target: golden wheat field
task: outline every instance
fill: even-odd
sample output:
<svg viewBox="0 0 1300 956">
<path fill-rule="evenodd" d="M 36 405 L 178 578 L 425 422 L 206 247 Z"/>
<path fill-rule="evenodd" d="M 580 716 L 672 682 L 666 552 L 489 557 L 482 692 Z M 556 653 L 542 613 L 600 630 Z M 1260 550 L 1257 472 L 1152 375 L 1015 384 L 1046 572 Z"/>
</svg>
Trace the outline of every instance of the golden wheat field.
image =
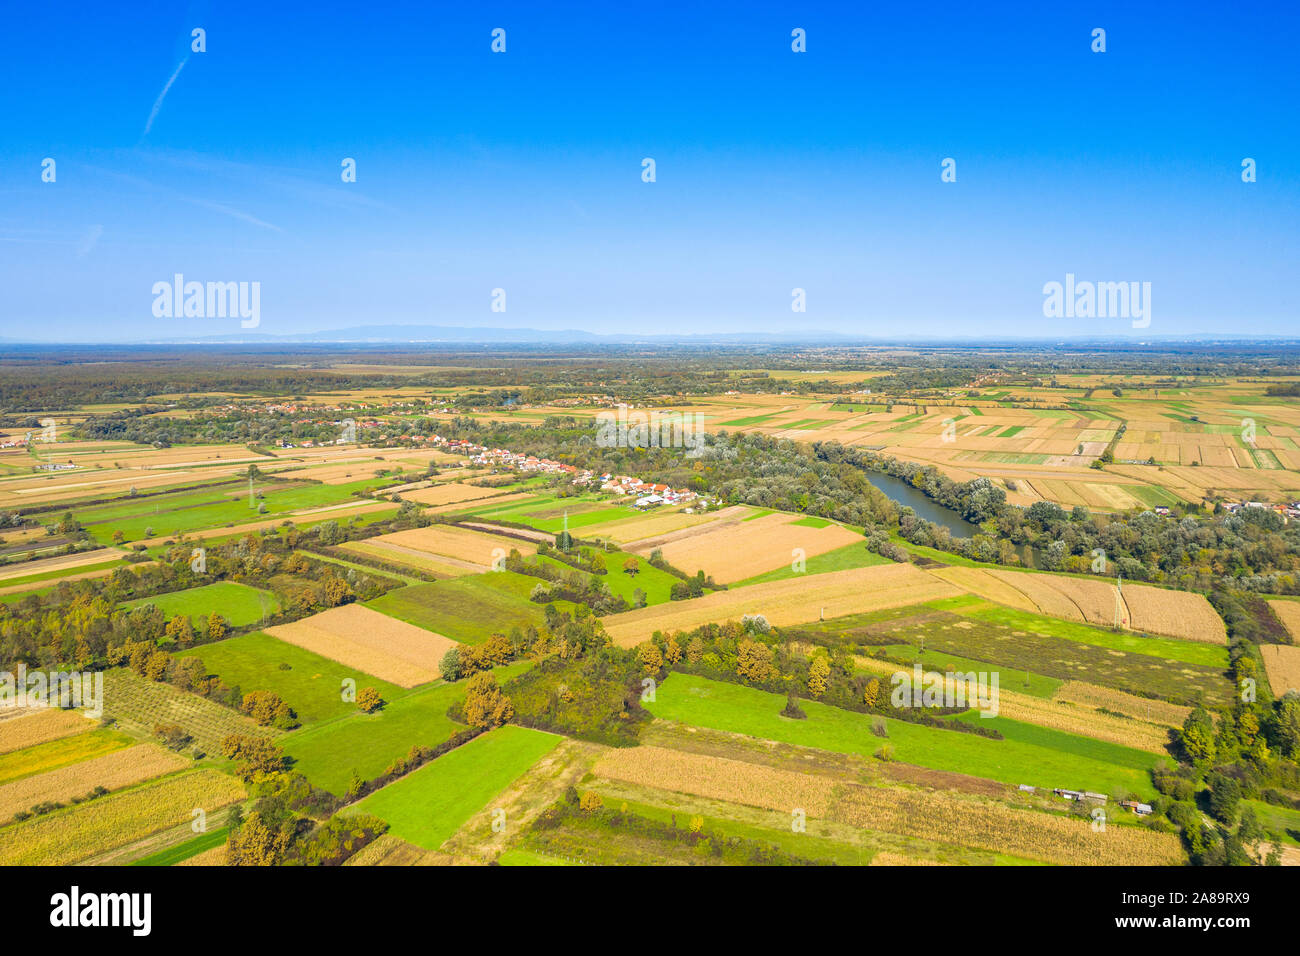
<svg viewBox="0 0 1300 956">
<path fill-rule="evenodd" d="M 426 505 L 442 505 L 502 496 L 503 492 L 499 489 L 480 487 L 453 482 L 400 493 L 403 499 Z"/>
<path fill-rule="evenodd" d="M 1075 603 L 1051 585 L 1047 575 L 1008 571 L 1001 569 L 991 569 L 988 573 L 1018 590 L 1039 609 L 1039 613 L 1063 619 L 1082 623 L 1084 619 L 1081 611 Z"/>
<path fill-rule="evenodd" d="M 952 566 L 932 569 L 928 572 L 950 584 L 990 601 L 1032 613 L 1039 613 L 1039 607 L 1022 592 L 984 569 Z"/>
<path fill-rule="evenodd" d="M 1117 690 L 1081 681 L 1067 681 L 1057 688 L 1052 699 L 1077 704 L 1094 709 L 1104 709 L 1129 715 L 1145 722 L 1173 728 L 1181 727 L 1191 712 L 1191 708 L 1158 699 L 1145 698 Z"/>
<path fill-rule="evenodd" d="M 1300 642 L 1300 601 L 1280 600 L 1269 600 L 1268 605 L 1285 628 L 1294 643 Z"/>
<path fill-rule="evenodd" d="M 94 729 L 96 722 L 83 716 L 80 712 L 53 708 L 24 708 L 20 709 L 0 708 L 0 755 Z"/>
<path fill-rule="evenodd" d="M 592 771 L 599 777 L 774 810 L 788 811 L 798 808 L 815 817 L 825 817 L 830 810 L 835 781 L 829 777 L 794 772 L 742 761 L 651 746 L 612 749 L 596 763 Z"/>
<path fill-rule="evenodd" d="M 606 538 L 631 550 L 647 551 L 658 543 L 663 543 L 678 535 L 694 532 L 707 527 L 711 529 L 727 523 L 739 521 L 752 512 L 744 506 L 732 506 L 720 510 L 701 514 L 686 514 L 684 510 L 633 515 L 583 527 L 582 534 L 584 538 Z"/>
<path fill-rule="evenodd" d="M 1198 593 L 1171 590 L 1140 584 L 1124 584 L 1119 609 L 1121 625 L 1128 629 L 1205 643 L 1225 644 L 1227 639 L 1224 624 L 1205 597 Z M 1054 575 L 993 569 L 989 573 L 1020 591 L 1047 615 L 1109 628 L 1115 623 L 1117 588 L 1112 582 Z"/>
<path fill-rule="evenodd" d="M 1263 658 L 1270 686 L 1274 695 L 1280 696 L 1291 690 L 1300 690 L 1300 647 L 1292 645 L 1263 644 L 1258 647 Z"/>
<path fill-rule="evenodd" d="M 746 521 L 730 523 L 664 544 L 661 549 L 664 559 L 670 564 L 692 574 L 701 569 L 719 583 L 733 583 L 791 564 L 798 548 L 808 558 L 863 540 L 861 535 L 839 525 L 831 524 L 821 528 L 797 525 L 798 515 L 775 513 Z"/>
<path fill-rule="evenodd" d="M 375 543 L 372 539 L 350 542 L 346 542 L 338 546 L 341 550 L 373 558 L 383 562 L 431 574 L 438 578 L 456 577 L 481 572 L 479 568 L 460 562 L 453 564 L 435 559 L 427 553 L 390 544 Z"/>
<path fill-rule="evenodd" d="M 1226 627 L 1222 619 L 1203 595 L 1185 591 L 1176 591 L 1144 585 L 1124 585 L 1124 598 L 1130 612 L 1131 628 L 1139 630 L 1193 641 L 1223 645 L 1227 643 Z"/>
<path fill-rule="evenodd" d="M 176 866 L 225 866 L 227 857 L 227 846 L 223 844 L 204 851 L 174 864 Z"/>
<path fill-rule="evenodd" d="M 107 795 L 82 804 L 25 821 L 6 829 L 7 840 L 0 841 L 0 865 L 66 865 L 137 840 L 159 830 L 192 822 L 192 810 L 198 808 L 210 813 L 243 798 L 246 790 L 234 778 L 210 769 L 202 769 L 163 778 L 157 782 Z"/>
<path fill-rule="evenodd" d="M 0 820 L 6 820 L 16 813 L 45 802 L 68 802 L 74 797 L 84 796 L 98 786 L 114 790 L 181 769 L 191 762 L 186 758 L 153 744 L 144 743 L 43 773 L 13 781 L 0 787 Z"/>
<path fill-rule="evenodd" d="M 619 646 L 632 646 L 651 636 L 655 630 L 670 631 L 689 630 L 705 623 L 738 619 L 747 614 L 761 614 L 774 626 L 786 626 L 818 620 L 823 612 L 826 618 L 896 607 L 959 595 L 961 591 L 909 564 L 888 564 L 815 575 L 806 575 L 707 594 L 700 598 L 657 605 L 603 618 L 606 631 Z"/>
<path fill-rule="evenodd" d="M 448 638 L 357 604 L 346 604 L 288 624 L 268 628 L 265 633 L 363 672 L 404 687 L 412 687 L 440 677 L 439 663 L 446 652 L 459 645 Z"/>
<path fill-rule="evenodd" d="M 445 525 L 433 525 L 426 527 L 392 533 L 370 539 L 373 544 L 387 544 L 471 564 L 486 570 L 490 568 L 496 559 L 514 549 L 525 555 L 535 553 L 536 545 L 527 541 L 464 528 Z"/>
</svg>

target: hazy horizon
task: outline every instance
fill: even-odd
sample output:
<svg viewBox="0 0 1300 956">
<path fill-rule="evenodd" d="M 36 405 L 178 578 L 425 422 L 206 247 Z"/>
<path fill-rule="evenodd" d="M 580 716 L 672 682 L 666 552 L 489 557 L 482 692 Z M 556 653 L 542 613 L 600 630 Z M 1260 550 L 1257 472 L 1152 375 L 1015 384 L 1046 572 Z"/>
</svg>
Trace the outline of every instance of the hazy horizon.
<svg viewBox="0 0 1300 956">
<path fill-rule="evenodd" d="M 0 155 L 0 337 L 19 341 L 122 342 L 241 334 L 239 318 L 158 314 L 154 287 L 173 281 L 257 284 L 257 333 L 283 336 L 369 325 L 425 325 L 658 335 L 819 332 L 892 339 L 1048 338 L 1290 334 L 1297 326 L 1290 292 L 1299 277 L 1296 74 L 1291 65 L 1300 13 L 1269 8 L 1230 18 L 1208 3 L 1148 12 L 1105 3 L 1084 11 L 955 4 L 935 11 L 826 6 L 793 14 L 754 4 L 623 10 L 508 4 L 464 12 L 405 3 L 371 19 L 198 4 L 183 13 L 156 2 L 129 11 L 89 10 L 68 21 L 57 8 L 35 7 L 13 18 L 0 45 L 13 68 L 0 100 L 8 121 Z M 1045 317 L 1045 284 L 1069 280 L 1146 288 L 1142 316 Z M 506 52 L 492 53 L 493 29 L 506 30 Z M 955 159 L 956 182 L 942 182 L 943 160 Z M 1243 160 L 1254 160 L 1258 181 L 1242 182 Z M 1095 28 L 1105 29 L 1106 52 L 1091 51 Z M 655 159 L 655 182 L 643 182 L 643 159 Z M 792 51 L 794 29 L 805 30 L 806 52 Z M 342 181 L 345 159 L 355 160 L 356 182 Z M 41 181 L 46 158 L 54 161 L 55 181 Z M 799 288 L 807 311 L 791 311 Z"/>
</svg>

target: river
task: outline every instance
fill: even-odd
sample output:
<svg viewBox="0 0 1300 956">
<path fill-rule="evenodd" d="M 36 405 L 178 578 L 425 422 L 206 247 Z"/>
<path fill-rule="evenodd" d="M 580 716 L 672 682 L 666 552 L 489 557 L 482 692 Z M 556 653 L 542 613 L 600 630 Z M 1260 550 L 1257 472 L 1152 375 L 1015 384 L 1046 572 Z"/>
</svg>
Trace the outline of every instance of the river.
<svg viewBox="0 0 1300 956">
<path fill-rule="evenodd" d="M 980 531 L 979 527 L 963 519 L 958 512 L 940 505 L 902 479 L 874 472 L 868 472 L 866 476 L 871 484 L 897 503 L 911 507 L 918 517 L 947 528 L 954 537 L 969 538 Z"/>
</svg>

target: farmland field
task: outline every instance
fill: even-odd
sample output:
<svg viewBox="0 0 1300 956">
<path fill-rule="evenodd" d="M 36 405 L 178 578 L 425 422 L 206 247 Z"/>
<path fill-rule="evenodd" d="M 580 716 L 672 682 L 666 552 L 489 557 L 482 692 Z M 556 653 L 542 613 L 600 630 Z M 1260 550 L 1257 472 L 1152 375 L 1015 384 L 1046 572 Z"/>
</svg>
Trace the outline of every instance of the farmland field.
<svg viewBox="0 0 1300 956">
<path fill-rule="evenodd" d="M 851 544 L 860 539 L 859 535 L 838 525 L 830 524 L 820 527 L 810 527 L 785 514 L 771 514 L 754 520 L 731 524 L 665 544 L 661 549 L 664 559 L 670 564 L 692 574 L 701 569 L 720 583 L 730 583 L 759 575 L 777 568 L 790 565 L 796 557 L 810 558 Z"/>
<path fill-rule="evenodd" d="M 1266 644 L 1259 647 L 1263 658 L 1269 683 L 1274 695 L 1280 696 L 1292 691 L 1300 691 L 1300 647 L 1289 645 Z"/>
<path fill-rule="evenodd" d="M 0 711 L 0 755 L 60 738 L 82 733 L 94 727 L 94 722 L 75 711 L 68 711 L 52 708 L 35 708 L 12 712 Z"/>
<path fill-rule="evenodd" d="M 973 718 L 1005 733 L 1003 741 L 895 720 L 887 720 L 888 738 L 899 760 L 935 769 L 971 773 L 1010 784 L 1025 783 L 1047 788 L 1062 786 L 1100 791 L 1125 790 L 1148 794 L 1150 785 L 1144 772 L 1160 762 L 1151 754 L 1099 741 L 1088 741 L 1066 733 L 1025 725 L 1000 717 L 989 720 Z M 758 690 L 678 673 L 658 690 L 656 702 L 648 706 L 655 716 L 683 723 L 839 752 L 869 755 L 886 742 L 872 733 L 872 718 L 809 701 L 800 704 L 809 716 L 805 722 L 781 717 L 783 698 Z"/>
<path fill-rule="evenodd" d="M 195 657 L 202 660 L 206 668 L 229 686 L 238 688 L 244 693 L 266 689 L 277 694 L 297 712 L 299 720 L 306 725 L 354 711 L 356 704 L 343 701 L 341 691 L 345 679 L 355 680 L 357 687 L 373 686 L 384 697 L 393 697 L 401 691 L 397 686 L 278 638 L 274 634 L 256 632 L 182 652 L 178 657 Z"/>
<path fill-rule="evenodd" d="M 366 780 L 381 776 L 395 760 L 406 757 L 414 746 L 432 747 L 442 743 L 464 727 L 447 717 L 448 707 L 464 698 L 466 685 L 464 681 L 454 684 L 440 683 L 391 697 L 382 709 L 372 714 L 359 713 L 354 706 L 338 717 L 284 736 L 279 742 L 293 762 L 293 768 L 306 775 L 313 784 L 336 794 L 344 793 L 354 774 Z M 517 662 L 495 669 L 497 679 L 504 683 L 527 668 L 528 662 Z"/>
<path fill-rule="evenodd" d="M 606 630 L 619 645 L 631 646 L 650 636 L 653 631 L 688 629 L 707 622 L 737 619 L 746 614 L 763 614 L 772 625 L 790 625 L 816 620 L 823 614 L 829 617 L 896 606 L 955 595 L 958 590 L 908 565 L 890 564 L 851 569 L 818 575 L 814 585 L 800 576 L 715 593 L 699 598 L 614 615 L 606 620 Z"/>
<path fill-rule="evenodd" d="M 397 619 L 440 634 L 453 641 L 474 644 L 483 642 L 496 633 L 506 634 L 513 626 L 542 623 L 544 619 L 543 607 L 530 601 L 528 597 L 538 580 L 505 570 L 397 589 L 367 603 L 368 607 Z"/>
<path fill-rule="evenodd" d="M 98 786 L 113 790 L 187 767 L 190 762 L 185 758 L 150 743 L 134 746 L 83 759 L 73 764 L 24 777 L 0 786 L 0 820 L 7 820 L 15 813 L 45 802 L 61 802 L 85 796 Z"/>
<path fill-rule="evenodd" d="M 65 810 L 60 810 L 0 829 L 0 865 L 55 865 L 72 863 L 91 855 L 94 851 L 115 848 L 163 828 L 191 821 L 193 808 L 216 810 L 242 798 L 245 790 L 236 780 L 213 770 L 201 769 L 164 778 L 156 782 L 117 792 Z"/>
<path fill-rule="evenodd" d="M 138 737 L 153 739 L 155 726 L 170 724 L 178 726 L 194 740 L 195 746 L 205 754 L 219 754 L 222 739 L 231 734 L 240 734 L 273 737 L 279 732 L 258 726 L 250 719 L 229 708 L 161 682 L 147 680 L 127 668 L 115 668 L 105 672 L 105 716 L 114 720 L 121 728 Z"/>
<path fill-rule="evenodd" d="M 159 608 L 168 619 L 178 614 L 195 619 L 204 619 L 214 611 L 221 614 L 233 627 L 241 627 L 264 620 L 266 616 L 277 613 L 280 608 L 279 601 L 273 594 L 233 582 L 224 581 L 184 591 L 162 594 L 130 602 L 125 606 L 136 607 L 150 604 Z"/>
<path fill-rule="evenodd" d="M 440 677 L 438 666 L 444 654 L 456 646 L 454 642 L 438 634 L 357 604 L 350 604 L 331 609 L 290 624 L 269 628 L 267 634 L 362 672 L 372 674 L 401 687 L 411 687 Z"/>
<path fill-rule="evenodd" d="M 559 737 L 519 727 L 503 727 L 480 736 L 359 802 L 355 809 L 387 820 L 394 835 L 429 850 L 436 849 L 501 790 L 559 743 Z"/>
</svg>

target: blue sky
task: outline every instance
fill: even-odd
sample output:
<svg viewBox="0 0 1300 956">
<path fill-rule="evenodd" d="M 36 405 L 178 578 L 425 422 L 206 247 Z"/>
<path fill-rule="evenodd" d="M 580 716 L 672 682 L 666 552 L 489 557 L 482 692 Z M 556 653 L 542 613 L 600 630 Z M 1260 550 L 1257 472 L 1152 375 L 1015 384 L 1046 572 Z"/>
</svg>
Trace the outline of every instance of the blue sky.
<svg viewBox="0 0 1300 956">
<path fill-rule="evenodd" d="M 260 282 L 262 332 L 275 334 L 381 323 L 659 332 L 832 330 L 868 336 L 1295 334 L 1300 263 L 1300 80 L 1294 66 L 1300 16 L 1291 5 L 1023 3 L 988 12 L 983 4 L 466 4 L 424 2 L 375 5 L 169 4 L 26 6 L 8 11 L 0 41 L 7 77 L 0 89 L 0 338 L 102 341 L 240 332 L 237 319 L 154 317 L 152 285 L 182 272 L 187 280 Z M 1070 273 L 1082 280 L 1151 282 L 1151 326 L 1138 332 L 1124 318 L 1044 319 L 1042 285 Z M 207 52 L 189 53 L 192 28 L 205 29 Z M 342 158 L 357 160 L 357 183 L 340 181 Z M 1242 158 L 1257 160 L 1258 182 L 1241 182 Z M 807 313 L 791 312 L 791 289 L 806 289 Z M 807 30 L 807 53 L 790 51 L 793 28 Z M 956 159 L 957 182 L 939 181 L 943 158 Z M 494 27 L 506 29 L 506 54 L 490 52 Z M 655 158 L 657 182 L 641 182 L 642 158 Z M 492 289 L 506 289 L 506 313 L 491 312 Z M 1094 27 L 1106 29 L 1106 53 L 1090 51 Z M 56 160 L 56 182 L 41 182 L 43 158 Z"/>
</svg>

